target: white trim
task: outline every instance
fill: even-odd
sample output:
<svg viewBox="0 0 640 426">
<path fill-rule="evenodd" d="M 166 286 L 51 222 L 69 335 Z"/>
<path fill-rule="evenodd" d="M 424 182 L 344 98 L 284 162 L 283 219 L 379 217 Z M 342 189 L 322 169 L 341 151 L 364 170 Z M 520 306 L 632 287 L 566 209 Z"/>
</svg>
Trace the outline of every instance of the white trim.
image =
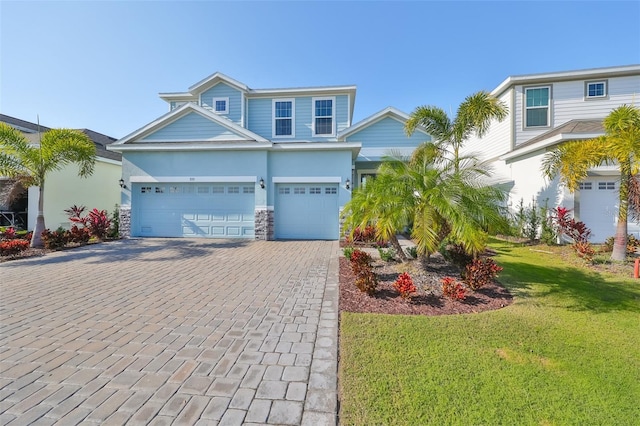
<svg viewBox="0 0 640 426">
<path fill-rule="evenodd" d="M 214 80 L 219 80 L 226 83 L 231 86 L 235 86 L 238 90 L 245 91 L 251 90 L 245 84 L 229 77 L 224 74 L 219 72 L 216 72 L 201 80 L 188 88 L 190 93 L 203 92 L 205 88 L 207 89 L 214 86 L 220 82 Z"/>
<path fill-rule="evenodd" d="M 608 82 L 606 79 L 603 79 L 599 80 L 585 81 L 585 95 L 584 93 L 585 100 L 595 100 L 604 99 L 608 98 Z M 589 96 L 589 85 L 591 85 L 592 84 L 602 84 L 603 86 L 603 95 L 595 96 Z"/>
<path fill-rule="evenodd" d="M 382 161 L 381 159 L 386 155 L 394 153 L 399 153 L 400 155 L 409 157 L 415 151 L 416 147 L 396 147 L 392 148 L 362 148 L 359 153 L 358 159 L 355 161 Z M 359 158 L 362 157 L 362 160 Z"/>
<path fill-rule="evenodd" d="M 273 98 L 272 101 L 272 138 L 295 138 L 295 128 L 296 124 L 295 117 L 295 98 Z M 276 135 L 276 118 L 275 114 L 276 106 L 276 102 L 291 102 L 291 117 L 280 117 L 277 119 L 291 119 L 291 135 Z"/>
<path fill-rule="evenodd" d="M 163 145 L 152 143 L 142 143 L 134 145 L 129 144 L 111 147 L 110 145 L 107 150 L 121 152 L 149 151 L 207 151 L 230 150 L 257 150 L 268 149 L 272 147 L 272 143 L 258 143 L 254 142 L 236 143 L 217 143 L 213 142 L 209 144 L 184 143 L 168 144 Z"/>
<path fill-rule="evenodd" d="M 391 118 L 404 125 L 410 116 L 404 112 L 394 107 L 390 106 L 382 110 L 371 115 L 338 133 L 338 137 L 342 139 L 346 138 L 357 132 L 378 122 L 386 118 Z M 423 129 L 418 127 L 416 130 L 421 132 L 430 137 L 430 135 Z"/>
<path fill-rule="evenodd" d="M 551 127 L 551 115 L 552 93 L 552 85 L 544 85 L 542 86 L 531 86 L 523 87 L 523 130 L 542 129 Z M 540 106 L 527 107 L 527 91 L 529 90 L 544 89 L 548 89 L 548 96 L 547 103 L 546 107 Z M 527 118 L 527 113 L 529 109 L 541 109 L 546 108 L 547 110 L 547 121 L 546 125 L 542 125 L 534 126 L 528 125 Z"/>
<path fill-rule="evenodd" d="M 325 95 L 337 95 L 342 94 L 355 93 L 356 89 L 356 85 L 352 85 L 348 86 L 328 86 L 308 87 L 286 88 L 262 89 L 250 89 L 247 94 L 249 97 L 282 96 L 291 96 L 295 95 L 302 96 L 309 96 L 309 94 L 316 94 L 320 96 Z"/>
<path fill-rule="evenodd" d="M 604 133 L 584 133 L 580 134 L 572 133 L 566 134 L 559 134 L 522 148 L 516 148 L 515 150 L 503 155 L 498 158 L 501 160 L 508 160 L 522 156 L 532 152 L 558 144 L 566 141 L 592 139 L 602 136 Z"/>
<path fill-rule="evenodd" d="M 97 156 L 96 159 L 96 161 L 114 165 L 122 166 L 122 161 L 111 159 L 103 157 Z"/>
<path fill-rule="evenodd" d="M 188 176 L 130 176 L 129 181 L 132 183 L 170 183 L 174 182 L 179 183 L 200 183 L 204 182 L 215 183 L 236 183 L 234 182 L 243 183 L 256 183 L 258 179 L 257 176 L 196 176 L 192 177 Z"/>
<path fill-rule="evenodd" d="M 271 181 L 275 184 L 280 183 L 335 183 L 339 184 L 343 181 L 341 177 L 273 177 Z"/>
<path fill-rule="evenodd" d="M 311 107 L 312 111 L 312 121 L 311 125 L 312 129 L 312 137 L 335 137 L 336 133 L 336 96 L 328 96 L 326 97 L 312 97 L 312 102 Z M 324 116 L 316 117 L 316 110 L 315 103 L 318 101 L 322 101 L 325 100 L 332 100 L 332 113 L 331 117 L 332 121 L 331 126 L 331 130 L 332 130 L 330 134 L 316 134 L 316 118 L 328 118 L 328 116 Z"/>
<path fill-rule="evenodd" d="M 268 206 L 266 205 L 255 205 L 254 210 L 255 212 L 262 211 L 266 211 L 268 210 Z"/>
<path fill-rule="evenodd" d="M 211 106 L 211 111 L 215 113 L 221 115 L 225 115 L 229 114 L 229 97 L 212 97 Z M 225 103 L 225 110 L 221 111 L 217 111 L 216 108 L 216 102 L 218 101 L 224 101 Z"/>
</svg>

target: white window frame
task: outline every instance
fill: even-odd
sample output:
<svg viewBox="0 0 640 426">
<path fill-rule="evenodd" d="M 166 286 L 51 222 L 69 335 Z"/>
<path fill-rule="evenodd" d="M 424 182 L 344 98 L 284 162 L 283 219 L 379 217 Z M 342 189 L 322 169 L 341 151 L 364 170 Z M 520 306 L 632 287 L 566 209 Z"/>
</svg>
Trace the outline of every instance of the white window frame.
<svg viewBox="0 0 640 426">
<path fill-rule="evenodd" d="M 214 97 L 212 98 L 211 107 L 213 112 L 217 114 L 224 115 L 228 114 L 229 112 L 229 97 Z M 219 101 L 224 101 L 225 103 L 225 110 L 223 111 L 216 111 L 216 102 Z"/>
<path fill-rule="evenodd" d="M 523 88 L 523 129 L 540 129 L 547 128 L 551 127 L 551 114 L 552 92 L 552 85 L 546 85 L 542 86 L 532 86 Z M 530 90 L 540 89 L 544 89 L 544 88 L 548 89 L 548 103 L 546 107 L 547 109 L 547 125 L 532 126 L 528 124 L 527 119 L 527 114 L 528 110 L 533 109 L 540 109 L 544 108 L 540 106 L 530 107 L 527 106 L 527 91 Z"/>
<path fill-rule="evenodd" d="M 312 137 L 335 137 L 336 131 L 336 97 L 334 96 L 332 97 L 312 97 Z M 316 118 L 330 118 L 327 116 L 316 116 L 316 109 L 315 105 L 316 101 L 321 101 L 324 100 L 332 100 L 332 113 L 331 117 L 332 121 L 332 130 L 331 134 L 316 134 Z"/>
<path fill-rule="evenodd" d="M 295 138 L 295 98 L 274 98 L 272 101 L 272 138 Z M 289 117 L 281 117 L 277 118 L 275 113 L 276 109 L 276 102 L 291 102 L 291 107 L 292 109 L 290 118 L 292 123 L 291 131 L 291 135 L 276 135 L 276 119 L 289 119 Z"/>
<path fill-rule="evenodd" d="M 606 80 L 595 80 L 591 81 L 585 81 L 585 93 L 584 95 L 586 100 L 592 100 L 607 99 L 608 97 L 608 81 Z M 604 90 L 604 91 L 603 95 L 593 96 L 589 96 L 589 86 L 592 84 L 603 84 Z"/>
</svg>

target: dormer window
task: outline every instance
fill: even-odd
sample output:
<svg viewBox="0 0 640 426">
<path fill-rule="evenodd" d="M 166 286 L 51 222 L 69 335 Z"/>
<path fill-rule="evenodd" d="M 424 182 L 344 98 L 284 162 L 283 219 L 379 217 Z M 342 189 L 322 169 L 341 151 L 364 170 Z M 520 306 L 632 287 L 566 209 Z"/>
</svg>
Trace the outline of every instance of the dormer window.
<svg viewBox="0 0 640 426">
<path fill-rule="evenodd" d="M 214 112 L 218 114 L 228 114 L 229 102 L 229 98 L 227 97 L 214 97 L 216 98 L 212 98 L 212 105 L 211 105 Z"/>
</svg>

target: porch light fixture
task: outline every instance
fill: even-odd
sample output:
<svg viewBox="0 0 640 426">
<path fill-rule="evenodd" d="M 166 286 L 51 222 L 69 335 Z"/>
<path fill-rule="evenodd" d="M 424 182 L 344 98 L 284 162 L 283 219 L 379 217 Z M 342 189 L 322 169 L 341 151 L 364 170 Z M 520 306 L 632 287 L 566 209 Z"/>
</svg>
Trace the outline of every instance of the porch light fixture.
<svg viewBox="0 0 640 426">
<path fill-rule="evenodd" d="M 265 183 L 263 178 L 261 178 L 259 182 L 259 184 L 262 190 L 263 189 L 265 188 Z"/>
<path fill-rule="evenodd" d="M 351 183 L 349 179 L 347 179 L 345 183 L 345 186 L 347 190 L 350 189 L 350 185 Z"/>
<path fill-rule="evenodd" d="M 121 178 L 119 181 L 119 186 L 124 189 L 126 188 L 125 181 Z"/>
</svg>

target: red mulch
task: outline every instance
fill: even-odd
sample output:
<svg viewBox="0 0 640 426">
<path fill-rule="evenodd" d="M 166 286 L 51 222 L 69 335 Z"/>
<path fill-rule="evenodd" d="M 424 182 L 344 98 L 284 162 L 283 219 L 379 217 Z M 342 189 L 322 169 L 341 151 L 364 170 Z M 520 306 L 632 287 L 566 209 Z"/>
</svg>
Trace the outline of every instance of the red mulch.
<svg viewBox="0 0 640 426">
<path fill-rule="evenodd" d="M 339 276 L 340 290 L 339 308 L 341 312 L 374 313 L 412 315 L 445 315 L 480 312 L 499 309 L 512 303 L 513 297 L 508 291 L 497 283 L 492 284 L 475 291 L 468 289 L 466 298 L 462 301 L 454 301 L 442 296 L 441 283 L 440 279 L 445 276 L 449 276 L 459 279 L 459 270 L 445 261 L 439 254 L 431 257 L 429 264 L 423 265 L 419 260 L 412 260 L 404 264 L 397 262 L 384 262 L 380 259 L 376 259 L 373 266 L 379 282 L 376 292 L 373 296 L 369 296 L 359 290 L 355 285 L 355 277 L 351 269 L 349 261 L 344 257 L 340 257 L 340 272 Z M 393 287 L 393 283 L 399 274 L 405 271 L 409 273 L 418 289 L 418 293 L 410 299 L 403 299 Z"/>
</svg>

